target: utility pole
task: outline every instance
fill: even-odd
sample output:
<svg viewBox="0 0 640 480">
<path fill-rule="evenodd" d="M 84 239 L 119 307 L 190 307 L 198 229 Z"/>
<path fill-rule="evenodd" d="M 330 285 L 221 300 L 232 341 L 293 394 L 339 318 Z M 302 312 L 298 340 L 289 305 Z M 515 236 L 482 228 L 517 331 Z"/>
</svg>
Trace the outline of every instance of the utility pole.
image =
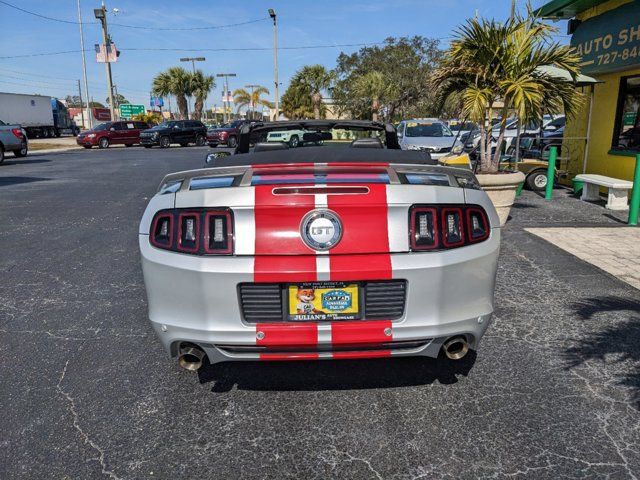
<svg viewBox="0 0 640 480">
<path fill-rule="evenodd" d="M 82 123 L 83 128 L 86 128 L 85 121 L 83 104 L 82 97 L 82 93 L 81 88 L 80 81 L 78 78 L 77 82 L 78 86 L 79 98 L 81 115 Z"/>
<path fill-rule="evenodd" d="M 278 69 L 278 46 L 277 23 L 277 19 L 275 11 L 273 9 L 269 9 L 268 12 L 273 21 L 274 45 L 274 72 L 275 94 L 275 117 L 276 122 L 279 116 L 279 92 Z"/>
<path fill-rule="evenodd" d="M 196 61 L 201 62 L 203 62 L 207 59 L 204 57 L 184 57 L 179 59 L 181 63 L 182 62 L 189 62 L 189 60 L 192 64 L 192 68 L 194 76 L 196 72 L 195 63 Z M 188 111 L 190 108 L 189 103 L 190 99 L 189 97 L 188 102 Z"/>
<path fill-rule="evenodd" d="M 80 0 L 77 0 L 77 5 L 78 15 L 80 34 L 80 43 L 81 45 L 82 59 L 83 77 L 85 89 L 85 95 L 88 103 L 89 98 L 89 94 L 87 77 L 86 62 L 84 44 L 83 26 L 81 10 Z M 90 130 L 92 127 L 92 116 L 89 111 L 89 106 L 87 102 L 88 124 Z M 84 109 L 81 99 L 80 104 L 82 115 L 83 128 L 87 128 L 84 122 Z"/>
<path fill-rule="evenodd" d="M 224 122 L 227 123 L 228 119 L 227 108 L 227 104 L 230 102 L 227 102 L 227 95 L 229 91 L 228 82 L 228 77 L 236 77 L 236 73 L 220 73 L 215 75 L 218 77 L 224 77 L 224 82 L 223 105 L 223 114 Z"/>
<path fill-rule="evenodd" d="M 109 103 L 110 113 L 112 121 L 116 119 L 115 113 L 113 91 L 112 76 L 109 58 L 109 53 L 111 41 L 108 35 L 106 12 L 106 8 L 103 0 L 101 8 L 97 9 L 94 9 L 94 16 L 101 22 L 103 34 L 103 40 L 105 47 L 105 65 L 108 87 Z"/>
<path fill-rule="evenodd" d="M 260 86 L 258 85 L 251 84 L 249 85 L 245 85 L 245 88 L 250 88 L 251 90 L 250 101 L 251 119 L 253 119 L 255 111 L 254 96 L 254 89 Z"/>
</svg>

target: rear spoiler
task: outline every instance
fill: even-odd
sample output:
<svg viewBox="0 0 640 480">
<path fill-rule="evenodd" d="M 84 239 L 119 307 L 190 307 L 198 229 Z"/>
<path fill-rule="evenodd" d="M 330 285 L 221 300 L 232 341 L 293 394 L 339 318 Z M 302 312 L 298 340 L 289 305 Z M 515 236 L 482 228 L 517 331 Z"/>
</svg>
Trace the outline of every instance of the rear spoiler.
<svg viewBox="0 0 640 480">
<path fill-rule="evenodd" d="M 213 181 L 225 179 L 214 187 L 246 187 L 254 185 L 254 174 L 266 175 L 311 173 L 315 175 L 323 175 L 335 173 L 365 174 L 375 172 L 382 174 L 386 174 L 385 183 L 392 185 L 417 184 L 412 180 L 416 175 L 426 177 L 431 176 L 437 183 L 419 183 L 480 190 L 480 186 L 474 174 L 468 169 L 429 165 L 403 164 L 372 164 L 366 165 L 355 163 L 347 163 L 339 165 L 316 164 L 304 165 L 297 165 L 285 164 L 205 168 L 201 169 L 172 173 L 164 177 L 157 192 L 161 194 L 193 190 L 192 182 L 199 179 Z M 367 183 L 366 179 L 353 183 Z"/>
</svg>

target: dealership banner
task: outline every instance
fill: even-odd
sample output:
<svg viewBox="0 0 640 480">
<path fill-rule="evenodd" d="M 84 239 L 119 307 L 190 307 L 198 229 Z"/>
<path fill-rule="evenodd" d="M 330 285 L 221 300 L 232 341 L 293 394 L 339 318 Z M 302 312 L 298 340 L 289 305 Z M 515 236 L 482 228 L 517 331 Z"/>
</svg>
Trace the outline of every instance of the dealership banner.
<svg viewBox="0 0 640 480">
<path fill-rule="evenodd" d="M 578 26 L 571 39 L 571 44 L 582 58 L 582 73 L 589 74 L 610 72 L 627 69 L 640 65 L 640 2 L 632 2 L 585 21 Z"/>
</svg>

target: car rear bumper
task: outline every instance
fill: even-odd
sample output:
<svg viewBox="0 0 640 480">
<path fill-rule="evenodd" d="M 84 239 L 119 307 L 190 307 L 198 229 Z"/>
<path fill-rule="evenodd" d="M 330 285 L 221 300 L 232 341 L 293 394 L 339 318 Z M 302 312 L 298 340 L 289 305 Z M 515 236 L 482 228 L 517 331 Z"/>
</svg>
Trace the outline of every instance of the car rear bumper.
<svg viewBox="0 0 640 480">
<path fill-rule="evenodd" d="M 241 316 L 238 297 L 238 283 L 254 282 L 254 256 L 197 257 L 156 249 L 149 244 L 148 235 L 139 235 L 143 271 L 149 306 L 149 318 L 164 347 L 171 356 L 176 356 L 181 342 L 195 343 L 205 351 L 212 363 L 233 360 L 267 360 L 353 358 L 413 355 L 436 357 L 446 339 L 456 336 L 465 336 L 471 349 L 476 349 L 491 320 L 500 235 L 500 229 L 493 229 L 489 239 L 481 243 L 448 251 L 391 254 L 392 278 L 408 281 L 404 315 L 396 320 L 362 320 L 319 323 L 304 322 L 248 323 Z M 376 273 L 361 254 L 354 262 L 359 265 L 357 273 L 359 279 L 367 276 L 374 281 Z M 331 271 L 331 275 L 347 278 L 350 272 Z"/>
</svg>

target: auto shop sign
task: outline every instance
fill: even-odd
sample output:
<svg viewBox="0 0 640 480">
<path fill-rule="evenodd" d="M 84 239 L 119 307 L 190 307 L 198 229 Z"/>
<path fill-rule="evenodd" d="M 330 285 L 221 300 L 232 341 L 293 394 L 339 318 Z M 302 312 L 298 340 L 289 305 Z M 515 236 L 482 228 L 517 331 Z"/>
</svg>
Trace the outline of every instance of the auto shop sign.
<svg viewBox="0 0 640 480">
<path fill-rule="evenodd" d="M 571 44 L 582 58 L 582 73 L 588 74 L 609 72 L 627 69 L 640 65 L 640 2 L 632 2 L 585 21 L 578 26 L 571 40 Z"/>
<path fill-rule="evenodd" d="M 145 113 L 145 106 L 136 104 L 122 104 L 119 106 L 120 116 L 122 118 L 130 118 L 136 115 L 143 114 Z"/>
</svg>

